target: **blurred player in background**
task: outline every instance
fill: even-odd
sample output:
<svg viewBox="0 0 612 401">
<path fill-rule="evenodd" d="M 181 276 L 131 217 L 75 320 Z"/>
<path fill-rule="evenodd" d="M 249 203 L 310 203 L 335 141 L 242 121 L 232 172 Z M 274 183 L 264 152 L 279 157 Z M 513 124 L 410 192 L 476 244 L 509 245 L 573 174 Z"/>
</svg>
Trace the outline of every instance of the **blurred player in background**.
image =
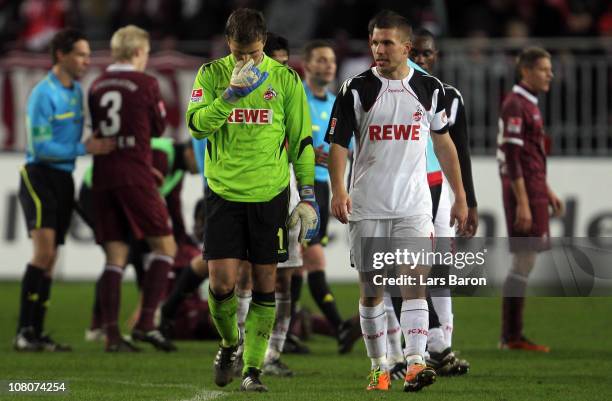
<svg viewBox="0 0 612 401">
<path fill-rule="evenodd" d="M 73 29 L 66 29 L 57 33 L 51 41 L 51 52 L 53 66 L 44 79 L 37 84 L 28 98 L 26 122 L 28 138 L 27 143 L 26 164 L 20 171 L 19 201 L 23 209 L 27 228 L 33 244 L 33 256 L 27 266 L 22 282 L 18 328 L 13 347 L 19 351 L 70 351 L 71 347 L 57 343 L 43 331 L 44 321 L 49 302 L 53 271 L 58 254 L 58 246 L 63 245 L 70 222 L 74 204 L 74 184 L 72 176 L 76 158 L 88 153 L 96 155 L 107 153 L 114 148 L 114 141 L 108 138 L 102 139 L 91 137 L 85 143 L 80 142 L 83 129 L 83 96 L 81 86 L 77 80 L 83 76 L 89 64 L 90 50 L 88 42 L 82 33 Z"/>
<path fill-rule="evenodd" d="M 169 275 L 170 280 L 165 288 L 164 297 L 169 294 L 178 278 L 182 277 L 182 272 L 191 270 L 193 259 L 202 257 L 198 244 L 187 231 L 183 217 L 181 194 L 185 173 L 196 174 L 198 169 L 191 144 L 175 143 L 169 138 L 152 138 L 153 164 L 164 178 L 159 190 L 165 201 L 172 224 L 173 236 L 177 245 L 177 250 L 172 269 Z M 176 350 L 172 343 L 168 340 L 168 347 L 163 350 L 171 351 Z M 160 327 L 161 334 L 169 339 Z M 134 317 L 138 322 L 139 312 Z M 141 303 L 139 309 L 143 308 Z"/>
<path fill-rule="evenodd" d="M 158 349 L 169 350 L 172 344 L 156 329 L 153 318 L 164 291 L 168 273 L 174 263 L 176 244 L 173 237 L 167 208 L 158 190 L 156 180 L 162 181 L 163 177 L 152 167 L 151 137 L 161 136 L 165 127 L 165 110 L 156 79 L 144 73 L 150 49 L 148 32 L 134 26 L 127 26 L 116 31 L 111 38 L 111 52 L 115 63 L 109 66 L 104 73 L 93 82 L 89 94 L 89 103 L 93 126 L 105 137 L 117 138 L 117 149 L 108 155 L 94 157 L 93 184 L 96 241 L 105 249 L 106 264 L 100 280 L 99 295 L 102 321 L 107 337 L 106 352 L 129 352 L 137 350 L 133 345 L 121 337 L 118 326 L 119 302 L 123 270 L 127 263 L 129 250 L 128 240 L 146 238 L 151 252 L 144 265 L 145 274 L 142 289 L 142 307 L 139 319 L 132 331 L 132 339 L 148 342 Z"/>
<path fill-rule="evenodd" d="M 268 32 L 266 42 L 264 48 L 264 53 L 271 58 L 283 65 L 288 66 L 290 54 L 289 41 L 284 37 L 276 34 L 272 32 Z"/>
<path fill-rule="evenodd" d="M 195 295 L 203 282 L 208 276 L 208 267 L 206 259 L 205 261 L 200 253 L 191 259 L 188 267 L 179 272 L 170 291 L 161 308 L 161 318 L 159 327 L 162 334 L 168 338 L 180 338 L 180 328 L 175 328 L 177 316 L 181 307 L 186 299 Z M 198 139 L 193 136 L 191 142 L 197 168 L 202 177 L 204 194 L 207 183 L 204 172 L 204 159 L 207 139 Z M 196 205 L 194 213 L 194 236 L 197 242 L 201 244 L 203 240 L 204 218 L 204 199 L 200 198 Z"/>
<path fill-rule="evenodd" d="M 277 267 L 275 295 L 276 303 L 276 314 L 273 328 L 264 360 L 263 373 L 271 375 L 287 377 L 294 374 L 280 359 L 288 332 L 291 319 L 292 303 L 291 289 L 293 273 L 303 265 L 301 246 L 299 240 L 300 228 L 297 224 L 289 230 L 288 247 L 289 257 L 286 262 L 279 263 Z M 288 40 L 269 31 L 264 49 L 264 53 L 284 66 L 288 65 L 290 52 Z M 293 165 L 290 166 L 290 190 L 289 211 L 292 212 L 298 204 L 300 198 Z"/>
<path fill-rule="evenodd" d="M 470 368 L 467 361 L 455 358 L 451 348 L 452 344 L 453 324 L 452 301 L 449 287 L 430 287 L 428 298 L 430 317 L 427 364 L 434 368 L 439 375 L 466 374 Z M 461 235 L 471 238 L 475 234 L 478 224 L 477 204 L 473 182 L 469 146 L 469 139 L 464 102 L 460 92 L 449 84 L 444 83 L 446 109 L 449 125 L 449 133 L 457 150 L 468 208 L 468 217 L 465 231 Z M 449 223 L 451 203 L 449 182 L 444 178 L 430 140 L 428 144 L 427 161 L 428 181 L 432 197 L 434 224 L 437 250 L 441 252 L 453 252 L 452 242 L 456 233 Z M 428 73 L 432 73 L 438 57 L 438 52 L 433 35 L 427 30 L 421 29 L 415 33 L 413 46 L 410 53 L 411 60 Z M 442 265 L 433 265 L 432 276 L 447 277 L 449 267 Z"/>
<path fill-rule="evenodd" d="M 182 204 L 180 196 L 185 173 L 197 173 L 197 167 L 191 144 L 174 143 L 171 138 L 152 138 L 151 145 L 153 157 L 153 167 L 164 177 L 159 187 L 160 193 L 164 198 L 172 223 L 173 233 L 178 249 L 173 268 L 169 276 L 181 276 L 181 272 L 190 266 L 190 262 L 195 256 L 200 254 L 197 244 L 187 232 L 182 213 Z M 94 230 L 94 218 L 95 210 L 93 206 L 92 184 L 93 168 L 91 167 L 85 172 L 79 193 L 77 210 L 81 216 L 90 227 Z M 130 247 L 128 261 L 134 266 L 139 291 L 141 291 L 145 273 L 143 264 L 151 251 L 146 240 L 129 240 Z M 99 294 L 100 279 L 96 284 L 92 322 L 85 336 L 87 341 L 96 341 L 105 337 L 101 322 Z M 131 320 L 136 322 L 140 314 L 140 302 L 138 308 Z M 173 284 L 177 280 L 172 280 Z M 170 350 L 174 350 L 172 346 Z"/>
<path fill-rule="evenodd" d="M 383 296 L 384 286 L 371 287 L 373 276 L 371 261 L 363 259 L 362 237 L 396 237 L 408 239 L 433 238 L 432 208 L 431 197 L 427 184 L 425 155 L 428 137 L 431 133 L 436 153 L 455 195 L 455 203 L 451 209 L 451 221 L 461 230 L 467 216 L 467 207 L 455 148 L 447 132 L 448 125 L 445 110 L 443 86 L 437 79 L 408 67 L 407 62 L 411 44 L 411 28 L 406 19 L 393 12 L 383 11 L 374 18 L 370 25 L 370 46 L 377 66 L 344 82 L 336 100 L 326 138 L 331 143 L 330 174 L 332 185 L 332 212 L 344 225 L 350 221 L 351 262 L 360 274 L 360 297 L 359 308 L 363 335 L 368 355 L 371 360 L 371 370 L 367 390 L 388 390 L 390 386 L 386 333 L 387 320 Z M 405 358 L 408 366 L 403 391 L 417 391 L 435 382 L 435 371 L 425 365 L 424 355 L 427 339 L 428 309 L 424 286 L 402 286 L 403 299 L 400 325 L 406 341 Z M 345 187 L 344 176 L 349 144 L 353 134 L 357 137 L 350 197 Z M 401 274 L 418 274 L 426 277 L 428 270 L 427 266 L 414 266 L 414 273 L 409 273 L 407 266 L 400 266 Z M 383 127 L 395 127 L 395 132 L 383 131 Z M 422 245 L 416 245 L 419 252 Z"/>
<path fill-rule="evenodd" d="M 549 236 L 549 205 L 554 217 L 563 215 L 564 206 L 562 202 L 547 184 L 546 173 L 547 136 L 544 131 L 544 122 L 538 106 L 538 94 L 548 92 L 553 75 L 550 54 L 542 48 L 532 47 L 522 51 L 518 58 L 517 67 L 519 82 L 503 102 L 499 121 L 498 148 L 497 156 L 502 184 L 503 199 L 508 235 L 511 239 L 510 250 L 513 254 L 513 263 L 504 285 L 504 294 L 502 312 L 502 328 L 500 348 L 545 352 L 549 352 L 549 347 L 535 344 L 523 335 L 523 315 L 524 297 L 529 274 L 535 264 L 537 253 L 550 249 Z"/>
<path fill-rule="evenodd" d="M 240 389 L 244 391 L 268 391 L 259 378 L 275 316 L 276 265 L 288 260 L 287 237 L 289 162 L 293 164 L 300 191 L 300 201 L 292 213 L 292 221 L 301 223 L 300 240 L 310 240 L 318 228 L 318 209 L 314 195 L 314 156 L 309 117 L 305 94 L 297 73 L 263 54 L 267 30 L 263 16 L 259 11 L 243 8 L 233 12 L 226 23 L 225 32 L 231 54 L 202 66 L 196 76 L 186 118 L 193 137 L 208 139 L 205 170 L 208 183 L 205 210 L 204 256 L 208 263 L 210 277 L 209 304 L 214 321 L 222 339 L 215 361 L 215 384 L 225 387 L 232 379 L 237 351 L 241 342 L 237 322 L 237 299 L 235 293 L 239 265 L 244 259 L 252 263 L 253 296 L 245 323 L 243 382 Z"/>
<path fill-rule="evenodd" d="M 359 331 L 359 327 L 351 320 L 343 321 L 338 310 L 335 299 L 329 287 L 325 274 L 325 267 L 326 263 L 323 248 L 328 243 L 327 230 L 329 215 L 329 177 L 328 166 L 329 144 L 325 142 L 325 132 L 328 125 L 336 96 L 330 92 L 327 88 L 335 79 L 337 69 L 335 52 L 327 41 L 317 40 L 306 44 L 304 48 L 304 86 L 308 101 L 312 123 L 313 145 L 315 152 L 315 193 L 321 216 L 319 233 L 304 247 L 304 268 L 307 272 L 309 290 L 314 300 L 335 331 L 338 342 L 338 351 L 342 354 L 350 351 L 356 339 L 354 333 Z M 299 278 L 294 280 L 295 285 L 301 285 Z"/>
</svg>

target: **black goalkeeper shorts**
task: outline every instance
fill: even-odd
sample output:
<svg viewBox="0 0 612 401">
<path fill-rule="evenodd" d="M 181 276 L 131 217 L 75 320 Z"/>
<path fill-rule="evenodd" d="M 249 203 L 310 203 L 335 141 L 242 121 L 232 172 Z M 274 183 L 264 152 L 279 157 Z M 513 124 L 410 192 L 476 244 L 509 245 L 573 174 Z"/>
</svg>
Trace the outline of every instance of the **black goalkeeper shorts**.
<svg viewBox="0 0 612 401">
<path fill-rule="evenodd" d="M 207 187 L 205 198 L 204 253 L 204 259 L 209 260 L 233 258 L 247 260 L 254 264 L 275 264 L 285 262 L 288 258 L 288 240 L 286 223 L 288 218 L 289 196 L 289 187 L 282 191 L 275 197 L 267 202 L 235 202 L 224 199 Z"/>
</svg>

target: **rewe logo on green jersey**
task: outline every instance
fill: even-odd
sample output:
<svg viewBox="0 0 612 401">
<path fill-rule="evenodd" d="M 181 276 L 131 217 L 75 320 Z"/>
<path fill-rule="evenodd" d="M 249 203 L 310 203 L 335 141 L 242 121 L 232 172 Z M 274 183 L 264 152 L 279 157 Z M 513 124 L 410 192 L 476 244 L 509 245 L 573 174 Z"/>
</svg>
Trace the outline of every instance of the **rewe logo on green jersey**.
<svg viewBox="0 0 612 401">
<path fill-rule="evenodd" d="M 268 124 L 272 124 L 273 118 L 273 109 L 260 109 L 238 108 L 234 108 L 228 118 L 228 123 L 233 124 L 257 124 L 261 125 Z"/>
</svg>

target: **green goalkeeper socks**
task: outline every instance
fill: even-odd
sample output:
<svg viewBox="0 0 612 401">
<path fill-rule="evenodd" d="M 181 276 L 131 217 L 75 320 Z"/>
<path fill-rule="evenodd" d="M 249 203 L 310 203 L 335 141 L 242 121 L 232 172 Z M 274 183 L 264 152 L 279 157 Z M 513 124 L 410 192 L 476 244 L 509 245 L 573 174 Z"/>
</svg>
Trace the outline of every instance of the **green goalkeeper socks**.
<svg viewBox="0 0 612 401">
<path fill-rule="evenodd" d="M 208 302 L 211 315 L 216 328 L 222 339 L 222 346 L 227 347 L 237 345 L 239 340 L 239 334 L 237 320 L 237 310 L 238 304 L 236 294 L 232 291 L 231 293 L 221 297 L 217 297 L 209 288 L 209 297 Z"/>
<path fill-rule="evenodd" d="M 247 371 L 250 366 L 258 369 L 262 368 L 266 351 L 275 320 L 275 303 L 274 292 L 268 293 L 263 293 L 253 292 L 253 296 L 250 308 L 246 319 L 245 326 L 244 353 L 243 355 L 244 365 L 243 373 Z"/>
</svg>

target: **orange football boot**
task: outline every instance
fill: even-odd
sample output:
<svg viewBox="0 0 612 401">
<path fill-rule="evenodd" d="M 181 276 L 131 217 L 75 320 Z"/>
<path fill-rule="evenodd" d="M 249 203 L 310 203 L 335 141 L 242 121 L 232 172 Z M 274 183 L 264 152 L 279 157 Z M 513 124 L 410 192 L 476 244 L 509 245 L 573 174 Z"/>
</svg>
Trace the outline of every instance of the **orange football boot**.
<svg viewBox="0 0 612 401">
<path fill-rule="evenodd" d="M 365 389 L 369 391 L 373 390 L 386 391 L 391 388 L 391 380 L 388 371 L 384 370 L 379 367 L 372 370 L 368 376 L 369 380 L 369 384 Z"/>
<path fill-rule="evenodd" d="M 407 371 L 405 378 L 404 385 L 404 392 L 413 392 L 420 391 L 421 389 L 434 383 L 436 379 L 436 374 L 435 370 L 430 367 L 428 367 L 424 364 L 412 364 L 408 366 Z"/>
</svg>

